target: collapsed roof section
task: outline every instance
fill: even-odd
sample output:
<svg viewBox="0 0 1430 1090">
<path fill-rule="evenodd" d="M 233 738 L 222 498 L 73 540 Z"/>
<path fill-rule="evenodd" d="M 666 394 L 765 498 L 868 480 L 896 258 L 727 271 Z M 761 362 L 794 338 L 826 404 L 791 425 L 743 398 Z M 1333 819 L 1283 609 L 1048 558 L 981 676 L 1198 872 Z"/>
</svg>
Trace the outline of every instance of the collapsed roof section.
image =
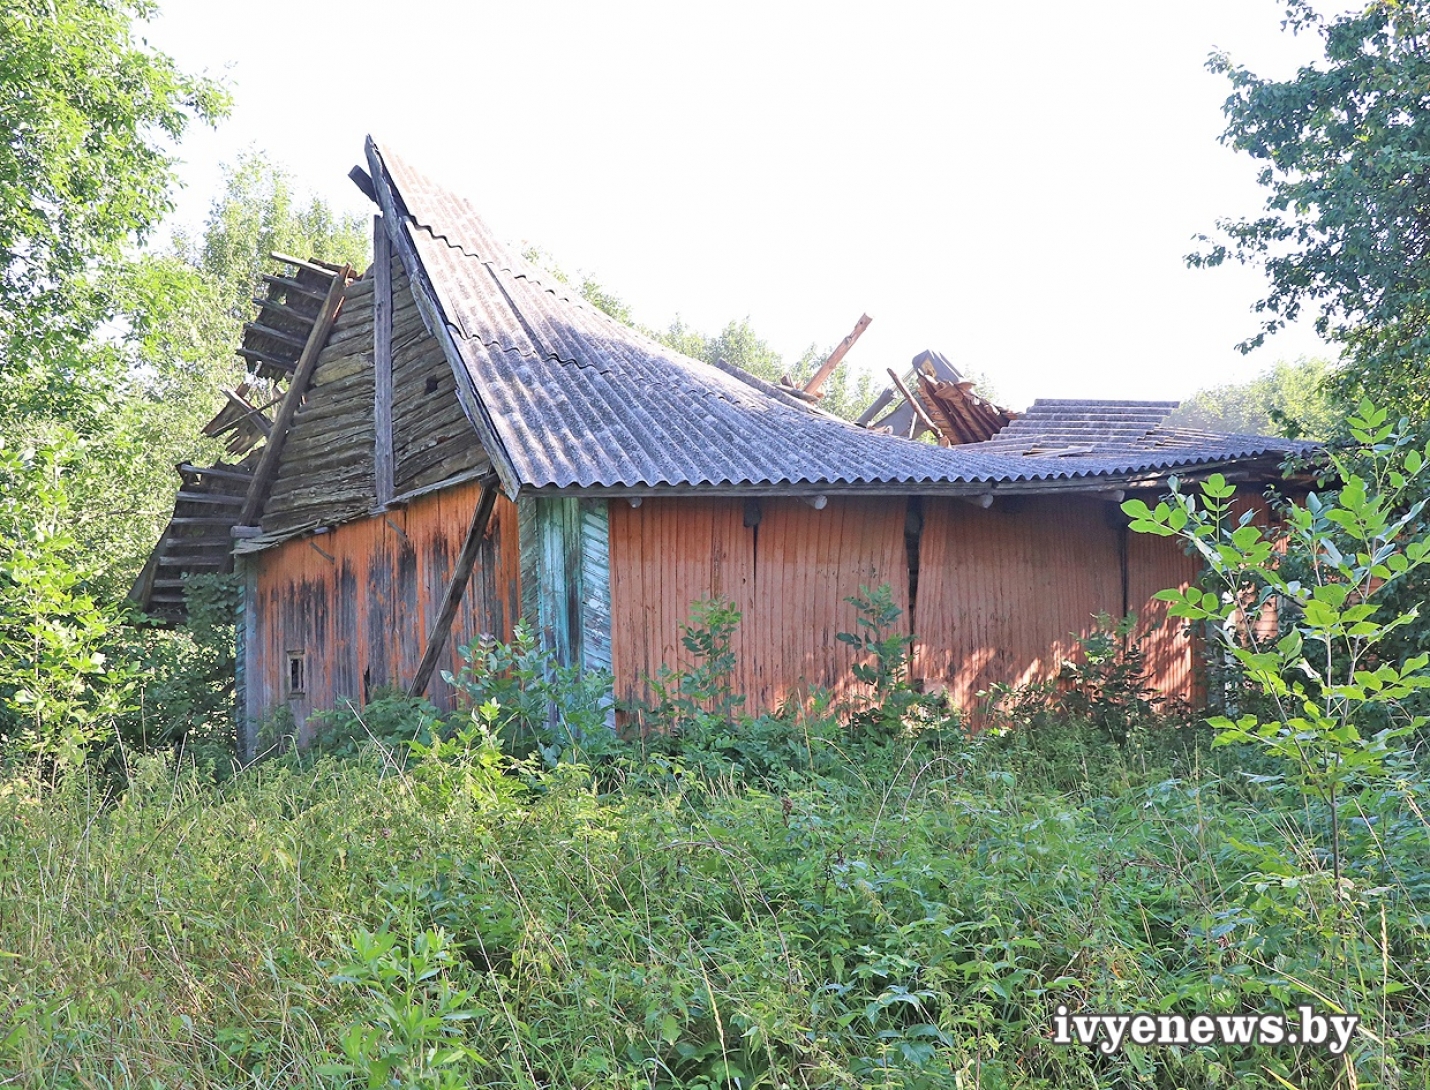
<svg viewBox="0 0 1430 1090">
<path fill-rule="evenodd" d="M 510 495 L 527 490 L 583 492 L 873 490 L 896 488 L 966 493 L 998 488 L 1032 492 L 1094 481 L 1110 490 L 1129 477 L 1149 478 L 1193 466 L 1211 467 L 1265 456 L 1269 468 L 1301 444 L 1273 438 L 1188 435 L 1183 442 L 1089 443 L 1075 457 L 1024 427 L 1013 442 L 1000 442 L 1018 423 L 1013 414 L 986 401 L 939 355 L 926 352 L 914 361 L 914 390 L 897 375 L 890 376 L 912 396 L 870 428 L 836 419 L 794 395 L 728 364 L 712 365 L 685 356 L 589 306 L 569 285 L 551 281 L 496 240 L 468 201 L 443 189 L 396 155 L 368 140 L 369 184 L 430 329 L 444 343 L 473 425 Z M 908 441 L 922 432 L 934 432 L 946 445 Z M 1155 402 L 1148 410 L 1160 421 L 1171 407 Z"/>
</svg>

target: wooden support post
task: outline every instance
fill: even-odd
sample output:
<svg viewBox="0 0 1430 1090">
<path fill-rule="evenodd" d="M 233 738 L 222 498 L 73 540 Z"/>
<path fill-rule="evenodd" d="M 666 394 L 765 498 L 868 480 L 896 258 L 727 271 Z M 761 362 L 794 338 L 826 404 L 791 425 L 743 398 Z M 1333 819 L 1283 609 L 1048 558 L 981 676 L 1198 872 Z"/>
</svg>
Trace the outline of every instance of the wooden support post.
<svg viewBox="0 0 1430 1090">
<path fill-rule="evenodd" d="M 482 541 L 494 507 L 499 483 L 493 476 L 485 481 L 465 540 L 446 590 L 441 608 L 428 638 L 423 656 L 408 690 L 408 695 L 413 698 L 421 696 L 425 691 L 438 660 L 449 638 L 452 624 L 475 565 Z"/>
<path fill-rule="evenodd" d="M 310 381 L 325 342 L 341 307 L 346 287 L 352 270 L 345 266 L 334 275 L 321 310 L 295 367 L 292 379 L 275 418 L 246 496 L 237 524 L 250 525 L 256 522 L 277 472 L 279 461 L 290 425 Z"/>
<path fill-rule="evenodd" d="M 374 364 L 375 368 L 374 415 L 375 448 L 374 461 L 376 506 L 383 508 L 392 500 L 394 493 L 393 387 L 392 332 L 393 300 L 392 294 L 390 242 L 382 216 L 378 215 L 373 219 L 374 285 Z"/>
<path fill-rule="evenodd" d="M 868 326 L 872 320 L 867 314 L 863 314 L 856 324 L 852 332 L 840 342 L 816 371 L 804 387 L 804 391 L 811 395 L 820 396 L 820 388 Z"/>
</svg>

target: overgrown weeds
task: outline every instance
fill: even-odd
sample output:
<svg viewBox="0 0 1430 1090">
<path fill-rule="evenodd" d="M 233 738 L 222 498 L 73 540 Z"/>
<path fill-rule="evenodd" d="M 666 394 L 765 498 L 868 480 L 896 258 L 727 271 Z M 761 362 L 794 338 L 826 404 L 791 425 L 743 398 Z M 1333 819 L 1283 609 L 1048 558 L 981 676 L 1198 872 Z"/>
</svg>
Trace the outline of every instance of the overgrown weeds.
<svg viewBox="0 0 1430 1090">
<path fill-rule="evenodd" d="M 141 760 L 122 793 L 79 771 L 51 787 L 15 773 L 0 788 L 1 1065 L 19 1086 L 558 1086 L 589 1087 L 1221 1085 L 1326 1085 L 1354 1069 L 1361 1085 L 1410 1085 L 1425 1052 L 1430 825 L 1415 810 L 1425 783 L 1407 766 L 1404 793 L 1365 818 L 1354 851 L 1365 880 L 1380 886 L 1375 957 L 1363 965 L 1377 1004 L 1358 1011 L 1381 1044 L 1359 1038 L 1347 1069 L 1314 1050 L 1127 1047 L 1113 1058 L 1049 1042 L 1053 1009 L 1222 1012 L 1317 1003 L 1327 971 L 1316 889 L 1281 880 L 1263 866 L 1264 845 L 1309 831 L 1272 785 L 1246 781 L 1231 750 L 1125 755 L 1093 731 L 1070 728 L 1039 758 L 1039 738 L 955 737 L 858 749 L 831 744 L 829 762 L 772 790 L 686 766 L 679 775 L 625 775 L 618 788 L 583 763 L 512 762 L 488 716 L 453 736 L 417 746 L 397 769 L 370 745 L 354 759 L 261 765 L 219 785 L 166 757 Z"/>
</svg>

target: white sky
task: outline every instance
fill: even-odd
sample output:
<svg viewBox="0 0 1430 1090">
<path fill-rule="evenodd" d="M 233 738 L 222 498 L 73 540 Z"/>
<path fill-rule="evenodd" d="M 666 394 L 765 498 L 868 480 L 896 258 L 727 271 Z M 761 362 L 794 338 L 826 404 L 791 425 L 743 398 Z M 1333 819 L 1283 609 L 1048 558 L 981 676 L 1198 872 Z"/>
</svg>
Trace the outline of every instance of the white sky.
<svg viewBox="0 0 1430 1090">
<path fill-rule="evenodd" d="M 1276 0 L 1117 0 L 850 4 L 594 2 L 287 0 L 161 0 L 163 13 L 145 35 L 187 69 L 227 78 L 236 108 L 216 132 L 194 129 L 184 142 L 179 221 L 198 224 L 219 185 L 219 165 L 254 144 L 339 209 L 367 213 L 372 208 L 345 177 L 369 132 L 430 175 L 469 196 L 501 235 L 542 245 L 568 270 L 590 272 L 625 299 L 641 321 L 663 328 L 676 314 L 708 333 L 741 316 L 793 362 L 809 343 L 834 344 L 866 310 L 875 320 L 848 358 L 880 373 L 929 347 L 991 377 L 1006 403 L 1020 407 L 1036 396 L 1170 398 L 1254 374 L 1279 358 L 1327 352 L 1306 322 L 1244 358 L 1232 346 L 1257 327 L 1250 309 L 1265 281 L 1254 269 L 1187 270 L 1181 258 L 1218 217 L 1257 213 L 1263 201 L 1252 162 L 1218 145 L 1227 82 L 1203 69 L 1208 52 L 1220 47 L 1258 73 L 1285 75 L 1319 55 L 1319 38 L 1282 33 Z"/>
</svg>

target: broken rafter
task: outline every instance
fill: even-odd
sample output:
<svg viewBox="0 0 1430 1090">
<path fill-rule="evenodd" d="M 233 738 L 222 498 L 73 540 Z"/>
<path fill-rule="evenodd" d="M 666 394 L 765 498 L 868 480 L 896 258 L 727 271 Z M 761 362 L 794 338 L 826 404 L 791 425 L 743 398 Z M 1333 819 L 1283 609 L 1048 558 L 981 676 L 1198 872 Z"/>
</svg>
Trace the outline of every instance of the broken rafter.
<svg viewBox="0 0 1430 1090">
<path fill-rule="evenodd" d="M 273 251 L 269 254 L 273 260 L 320 275 L 326 278 L 334 276 L 344 268 L 340 265 L 314 260 L 310 261 L 301 259 L 278 251 Z"/>
<path fill-rule="evenodd" d="M 917 418 L 926 428 L 934 433 L 939 439 L 943 441 L 943 434 L 925 410 L 921 403 L 914 397 L 903 381 L 893 368 L 888 368 L 887 371 L 895 387 L 908 402 Z"/>
<path fill-rule="evenodd" d="M 246 348 L 238 348 L 235 353 L 252 362 L 268 366 L 287 373 L 291 373 L 296 369 L 293 361 L 287 360 L 254 350 Z"/>
<path fill-rule="evenodd" d="M 804 392 L 817 397 L 822 396 L 820 388 L 873 320 L 867 314 L 863 314 L 854 327 L 851 333 L 840 342 L 816 371 L 804 387 Z"/>
<path fill-rule="evenodd" d="M 254 296 L 251 301 L 260 308 L 282 316 L 294 322 L 309 326 L 314 320 L 312 315 L 306 315 L 283 302 L 270 298 Z"/>
<path fill-rule="evenodd" d="M 208 467 L 197 466 L 187 462 L 183 462 L 176 467 L 180 473 L 189 473 L 204 476 L 249 482 L 252 476 L 251 471 L 243 470 L 233 467 L 215 465 Z"/>
<path fill-rule="evenodd" d="M 306 338 L 256 322 L 249 322 L 244 325 L 245 334 L 251 334 L 266 337 L 301 351 L 306 342 Z"/>
<path fill-rule="evenodd" d="M 437 662 L 449 638 L 451 627 L 472 572 L 495 504 L 499 483 L 493 474 L 486 478 L 461 551 L 446 590 L 441 608 L 429 636 L 423 656 L 408 690 L 409 697 L 420 697 L 426 689 Z"/>
<path fill-rule="evenodd" d="M 271 285 L 284 288 L 288 291 L 307 296 L 314 299 L 321 300 L 325 298 L 325 292 L 308 286 L 295 279 L 267 274 L 262 279 Z"/>
</svg>

